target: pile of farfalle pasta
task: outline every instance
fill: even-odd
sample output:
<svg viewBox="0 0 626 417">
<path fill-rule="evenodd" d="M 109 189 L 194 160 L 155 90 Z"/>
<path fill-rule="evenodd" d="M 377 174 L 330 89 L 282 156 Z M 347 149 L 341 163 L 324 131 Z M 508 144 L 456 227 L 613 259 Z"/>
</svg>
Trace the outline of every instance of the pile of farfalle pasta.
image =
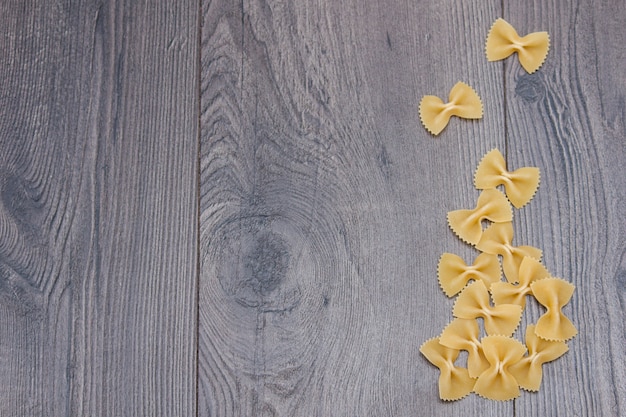
<svg viewBox="0 0 626 417">
<path fill-rule="evenodd" d="M 474 185 L 480 191 L 475 208 L 450 211 L 447 216 L 449 226 L 457 236 L 480 252 L 471 265 L 455 254 L 445 252 L 438 261 L 438 282 L 447 297 L 457 297 L 452 311 L 453 319 L 438 337 L 426 341 L 420 348 L 421 353 L 440 370 L 439 393 L 442 400 L 458 400 L 473 392 L 485 398 L 504 401 L 520 396 L 520 390 L 537 391 L 542 383 L 542 365 L 561 357 L 568 349 L 566 342 L 577 334 L 576 328 L 561 310 L 573 296 L 574 285 L 551 274 L 541 262 L 542 250 L 531 246 L 518 246 L 513 243 L 513 207 L 518 210 L 530 202 L 539 187 L 540 173 L 537 167 L 524 167 L 508 172 L 504 156 L 494 148 L 481 159 L 474 176 Z M 549 45 L 547 32 L 534 33 L 521 38 L 507 22 L 498 18 L 487 36 L 487 55 L 489 60 L 502 59 L 517 51 L 522 66 L 529 72 L 534 72 L 544 62 Z M 425 96 L 420 106 L 420 114 L 427 129 L 435 135 L 442 131 L 451 115 L 467 118 L 481 118 L 482 105 L 477 94 L 467 84 L 459 83 L 450 92 L 450 103 L 446 104 L 434 96 Z M 528 296 L 533 298 L 546 309 L 537 322 L 526 327 L 524 343 L 513 337 L 521 321 Z M 461 351 L 467 351 L 466 365 L 457 360 Z"/>
</svg>

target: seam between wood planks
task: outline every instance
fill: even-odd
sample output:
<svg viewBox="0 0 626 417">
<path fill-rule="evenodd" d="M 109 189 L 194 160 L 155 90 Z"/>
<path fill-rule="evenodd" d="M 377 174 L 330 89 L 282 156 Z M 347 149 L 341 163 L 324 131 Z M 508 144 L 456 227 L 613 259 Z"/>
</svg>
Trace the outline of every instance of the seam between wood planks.
<svg viewBox="0 0 626 417">
<path fill-rule="evenodd" d="M 196 173 L 196 231 L 196 270 L 195 317 L 196 317 L 195 330 L 195 416 L 199 417 L 199 387 L 200 383 L 199 370 L 199 344 L 200 322 L 200 312 L 199 308 L 200 298 L 200 279 L 201 269 L 200 256 L 201 256 L 200 233 L 201 165 L 201 153 L 202 125 L 201 118 L 202 108 L 201 104 L 202 88 L 201 78 L 202 72 L 202 29 L 203 25 L 202 0 L 197 0 L 197 17 L 196 22 L 197 26 L 196 35 L 196 93 L 195 98 L 196 102 L 197 120 L 196 145 L 196 162 L 197 166 Z"/>
<path fill-rule="evenodd" d="M 508 120 L 508 107 L 507 84 L 506 60 L 502 60 L 502 65 L 503 103 L 503 120 L 505 152 L 505 162 L 508 168 L 510 167 L 509 154 L 509 143 Z M 517 399 L 513 399 L 512 404 L 513 417 L 517 417 L 516 408 Z M 501 5 L 501 16 L 504 17 L 505 0 L 501 0 L 500 7 Z"/>
<path fill-rule="evenodd" d="M 503 116 L 504 138 L 505 147 L 504 151 L 505 159 L 508 167 L 509 165 L 509 145 L 508 122 L 508 108 L 507 93 L 506 60 L 503 60 L 502 63 L 503 97 Z M 504 0 L 501 0 L 501 15 L 504 16 L 504 12 L 505 4 Z M 515 417 L 515 411 L 513 416 Z"/>
</svg>

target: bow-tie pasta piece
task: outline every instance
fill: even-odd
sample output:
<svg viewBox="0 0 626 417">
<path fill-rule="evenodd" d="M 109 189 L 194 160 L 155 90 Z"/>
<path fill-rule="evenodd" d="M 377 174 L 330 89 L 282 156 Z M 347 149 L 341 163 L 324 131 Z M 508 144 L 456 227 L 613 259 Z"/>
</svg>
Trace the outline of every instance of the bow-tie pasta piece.
<svg viewBox="0 0 626 417">
<path fill-rule="evenodd" d="M 469 375 L 467 369 L 456 366 L 454 363 L 459 354 L 459 350 L 444 346 L 439 343 L 439 338 L 434 338 L 425 342 L 420 348 L 420 352 L 434 365 L 440 369 L 439 388 L 440 398 L 447 401 L 457 400 L 462 398 L 469 394 L 472 390 L 475 382 Z"/>
<path fill-rule="evenodd" d="M 511 207 L 505 195 L 495 189 L 487 189 L 482 192 L 477 201 L 477 206 L 473 209 L 464 209 L 451 211 L 447 213 L 448 224 L 455 234 L 464 241 L 470 244 L 475 245 L 480 239 L 483 231 L 481 221 L 488 220 L 496 223 L 511 222 L 513 216 Z"/>
<path fill-rule="evenodd" d="M 505 159 L 498 149 L 493 149 L 485 155 L 479 164 L 474 177 L 474 182 L 477 189 L 491 189 L 503 184 L 507 196 L 510 202 L 518 209 L 522 207 L 532 199 L 538 188 L 540 179 L 540 170 L 536 167 L 523 167 L 511 172 L 507 171 Z"/>
<path fill-rule="evenodd" d="M 469 280 L 482 280 L 488 288 L 495 282 L 500 281 L 502 275 L 499 261 L 496 255 L 492 255 L 484 253 L 477 256 L 472 266 L 467 265 L 462 258 L 454 254 L 448 253 L 444 253 L 441 257 L 438 266 L 438 278 L 440 285 L 444 292 L 448 297 L 452 297 L 462 290 Z"/>
<path fill-rule="evenodd" d="M 456 301 L 453 308 L 453 316 L 458 318 L 469 319 L 483 318 L 485 329 L 488 335 L 502 335 L 511 336 L 518 326 L 521 319 L 522 309 L 519 305 L 503 304 L 496 306 L 491 306 L 489 300 L 489 293 L 483 281 L 475 281 L 470 284 L 461 292 Z"/>
<path fill-rule="evenodd" d="M 476 244 L 476 248 L 483 252 L 502 256 L 502 265 L 505 276 L 510 283 L 517 283 L 520 265 L 525 256 L 531 257 L 540 260 L 543 252 L 539 249 L 531 246 L 512 246 L 513 232 L 513 228 L 512 223 L 494 223 L 484 231 L 480 241 Z"/>
<path fill-rule="evenodd" d="M 568 347 L 566 343 L 562 341 L 549 341 L 539 338 L 535 333 L 535 325 L 529 325 L 526 330 L 526 344 L 528 351 L 528 355 L 509 368 L 510 373 L 514 376 L 521 388 L 530 391 L 538 391 L 542 381 L 542 364 L 552 361 L 558 358 L 568 351 Z"/>
<path fill-rule="evenodd" d="M 537 300 L 541 304 L 547 309 L 546 313 L 540 317 L 536 324 L 535 333 L 540 337 L 547 340 L 564 341 L 576 336 L 577 330 L 570 320 L 562 313 L 562 308 L 568 303 L 572 296 L 575 289 L 574 285 L 562 279 L 550 277 L 536 281 L 531 284 L 533 295 Z"/>
<path fill-rule="evenodd" d="M 519 385 L 515 378 L 509 371 L 509 367 L 521 360 L 526 350 L 522 343 L 509 337 L 495 335 L 484 337 L 481 342 L 484 355 L 490 365 L 488 369 L 482 373 L 476 381 L 474 388 L 474 392 L 483 397 L 494 400 L 505 401 L 513 399 L 519 396 Z"/>
<path fill-rule="evenodd" d="M 504 59 L 517 52 L 520 63 L 525 70 L 529 73 L 533 73 L 540 68 L 547 56 L 550 44 L 548 32 L 536 32 L 520 37 L 514 28 L 507 22 L 503 19 L 499 18 L 493 24 L 488 34 L 486 42 L 486 53 L 488 61 L 496 61 Z"/>
<path fill-rule="evenodd" d="M 476 320 L 472 320 L 456 318 L 444 329 L 440 337 L 440 344 L 455 349 L 468 351 L 467 366 L 469 376 L 476 379 L 483 371 L 487 369 L 489 365 L 482 351 L 479 339 L 479 327 Z"/>
<path fill-rule="evenodd" d="M 491 285 L 490 290 L 495 305 L 504 304 L 515 304 L 520 305 L 524 309 L 526 301 L 525 296 L 532 294 L 531 284 L 535 281 L 552 276 L 548 270 L 536 259 L 527 256 L 522 259 L 519 269 L 518 278 L 519 284 L 515 285 L 507 282 L 496 282 Z"/>
<path fill-rule="evenodd" d="M 477 93 L 468 85 L 461 81 L 454 85 L 449 94 L 448 103 L 444 103 L 439 97 L 430 95 L 424 96 L 421 101 L 419 107 L 420 116 L 422 123 L 428 131 L 434 135 L 438 135 L 447 125 L 451 116 L 455 116 L 467 119 L 481 119 L 483 112 L 482 103 Z"/>
</svg>

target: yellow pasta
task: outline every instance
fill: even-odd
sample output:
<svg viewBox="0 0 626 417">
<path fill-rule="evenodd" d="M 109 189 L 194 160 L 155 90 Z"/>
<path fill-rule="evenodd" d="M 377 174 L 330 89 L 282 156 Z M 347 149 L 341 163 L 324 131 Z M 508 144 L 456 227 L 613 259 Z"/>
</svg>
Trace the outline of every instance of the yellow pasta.
<svg viewBox="0 0 626 417">
<path fill-rule="evenodd" d="M 522 309 L 519 305 L 503 304 L 492 307 L 489 301 L 489 293 L 483 281 L 475 281 L 470 284 L 461 292 L 456 301 L 453 308 L 453 315 L 458 318 L 468 319 L 483 318 L 485 329 L 488 335 L 504 335 L 509 336 L 513 334 L 521 319 Z"/>
<path fill-rule="evenodd" d="M 513 230 L 512 223 L 494 223 L 484 231 L 480 241 L 476 244 L 476 248 L 483 252 L 502 256 L 502 266 L 505 276 L 510 283 L 518 283 L 518 278 L 520 265 L 524 257 L 527 256 L 540 260 L 542 253 L 540 249 L 530 246 L 512 246 Z"/>
<path fill-rule="evenodd" d="M 519 385 L 515 378 L 509 371 L 509 367 L 521 360 L 526 350 L 522 343 L 509 337 L 495 335 L 485 337 L 481 340 L 481 344 L 485 357 L 489 363 L 489 368 L 480 375 L 476 381 L 474 388 L 474 392 L 483 397 L 494 400 L 504 401 L 513 399 L 519 396 Z"/>
<path fill-rule="evenodd" d="M 446 295 L 450 298 L 463 289 L 469 280 L 482 280 L 488 288 L 493 283 L 501 280 L 501 271 L 499 261 L 496 255 L 483 253 L 477 256 L 472 266 L 467 265 L 462 258 L 454 254 L 448 253 L 444 253 L 441 257 L 438 266 L 438 279 L 441 287 Z"/>
<path fill-rule="evenodd" d="M 438 135 L 447 125 L 451 116 L 455 116 L 468 119 L 481 119 L 483 112 L 482 103 L 477 93 L 468 85 L 461 81 L 454 85 L 449 94 L 448 103 L 444 103 L 439 97 L 430 95 L 424 96 L 421 101 L 419 107 L 419 111 L 421 120 L 426 129 L 434 135 Z"/>
<path fill-rule="evenodd" d="M 472 265 L 466 264 L 463 258 L 451 253 L 444 253 L 439 260 L 437 274 L 440 286 L 448 297 L 458 295 L 453 307 L 453 319 L 444 329 L 439 337 L 425 341 L 419 351 L 440 370 L 438 387 L 440 398 L 447 401 L 460 399 L 473 391 L 481 397 L 501 401 L 517 398 L 521 389 L 537 391 L 541 384 L 544 363 L 555 360 L 568 350 L 565 341 L 577 334 L 575 327 L 562 311 L 573 295 L 574 286 L 562 279 L 554 278 L 541 262 L 542 250 L 531 246 L 513 246 L 512 205 L 519 209 L 532 200 L 539 186 L 540 170 L 536 167 L 524 167 L 508 172 L 504 156 L 496 149 L 492 149 L 480 161 L 474 175 L 474 184 L 481 192 L 474 208 L 449 211 L 447 217 L 449 227 L 460 239 L 481 251 Z M 522 66 L 529 72 L 533 72 L 543 63 L 549 47 L 548 33 L 534 33 L 521 38 L 507 22 L 499 18 L 492 27 L 487 39 L 487 55 L 490 61 L 504 58 L 517 51 Z M 436 136 L 446 127 L 451 117 L 482 118 L 482 104 L 474 89 L 460 81 L 450 91 L 448 104 L 436 96 L 423 96 L 419 110 L 422 122 L 428 131 Z M 520 322 L 526 303 L 526 295 L 533 295 L 547 310 L 534 325 L 526 327 L 526 346 L 512 337 Z M 461 351 L 467 351 L 467 368 L 455 365 Z M 481 338 L 480 318 L 487 336 Z M 483 229 L 484 221 L 492 223 Z M 501 281 L 503 271 L 507 282 Z"/>
<path fill-rule="evenodd" d="M 521 38 L 514 28 L 507 22 L 503 19 L 499 18 L 493 24 L 488 34 L 486 42 L 486 53 L 488 61 L 496 61 L 504 59 L 517 52 L 520 63 L 525 70 L 529 73 L 535 72 L 544 62 L 548 52 L 550 43 L 548 32 L 533 32 Z"/>
<path fill-rule="evenodd" d="M 511 207 L 505 195 L 495 189 L 488 189 L 481 192 L 475 208 L 470 210 L 465 209 L 450 211 L 447 215 L 448 223 L 453 232 L 464 241 L 471 244 L 476 244 L 480 239 L 483 231 L 481 222 L 484 220 L 499 223 L 512 221 L 513 216 Z"/>
<path fill-rule="evenodd" d="M 420 352 L 434 365 L 439 368 L 440 372 L 439 381 L 439 391 L 441 399 L 448 401 L 461 399 L 467 395 L 472 391 L 475 381 L 469 375 L 467 369 L 455 366 L 454 363 L 459 354 L 459 350 L 444 346 L 439 343 L 439 338 L 434 338 L 425 342 L 420 348 Z"/>
<path fill-rule="evenodd" d="M 522 207 L 530 201 L 538 189 L 540 178 L 540 170 L 536 167 L 524 167 L 510 172 L 506 170 L 506 163 L 503 156 L 497 149 L 493 149 L 485 155 L 479 164 L 474 176 L 474 182 L 477 189 L 491 189 L 503 184 L 507 196 L 510 202 L 518 209 Z"/>
<path fill-rule="evenodd" d="M 531 257 L 525 256 L 520 264 L 518 278 L 519 284 L 517 285 L 505 282 L 496 282 L 491 285 L 490 291 L 495 304 L 516 304 L 524 308 L 526 302 L 525 295 L 532 294 L 531 283 L 537 280 L 549 277 L 551 276 L 547 269 L 537 260 Z"/>
<path fill-rule="evenodd" d="M 455 349 L 464 350 L 468 352 L 467 365 L 469 376 L 476 379 L 483 371 L 487 369 L 489 365 L 482 351 L 479 339 L 479 328 L 476 320 L 472 320 L 456 318 L 444 329 L 440 337 L 440 344 Z"/>
<path fill-rule="evenodd" d="M 531 391 L 538 391 L 542 381 L 542 364 L 552 361 L 558 358 L 568 351 L 568 347 L 566 343 L 562 341 L 549 341 L 539 338 L 535 333 L 535 325 L 528 325 L 526 331 L 526 346 L 528 350 L 528 355 L 516 363 L 510 366 L 509 371 L 515 378 L 521 388 Z"/>
<path fill-rule="evenodd" d="M 574 285 L 562 279 L 550 277 L 533 282 L 531 285 L 532 292 L 537 301 L 547 309 L 546 313 L 540 317 L 536 324 L 535 333 L 540 337 L 547 340 L 564 341 L 574 337 L 577 333 L 577 329 L 567 317 L 563 314 L 561 309 L 568 303 L 572 296 L 575 289 Z"/>
</svg>

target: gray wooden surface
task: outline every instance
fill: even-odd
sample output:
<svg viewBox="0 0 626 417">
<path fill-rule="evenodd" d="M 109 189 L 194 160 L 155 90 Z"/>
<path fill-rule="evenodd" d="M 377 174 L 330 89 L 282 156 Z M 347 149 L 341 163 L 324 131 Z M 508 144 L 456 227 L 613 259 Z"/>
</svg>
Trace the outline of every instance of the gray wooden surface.
<svg viewBox="0 0 626 417">
<path fill-rule="evenodd" d="M 49 2 L 5 0 L 0 7 L 0 416 L 613 416 L 626 415 L 625 305 L 626 301 L 626 131 L 625 10 L 620 1 L 411 1 L 346 1 L 176 0 Z M 437 370 L 419 354 L 419 346 L 450 322 L 452 303 L 437 286 L 436 267 L 441 252 L 455 252 L 470 261 L 477 253 L 458 240 L 446 225 L 446 211 L 475 205 L 472 173 L 483 154 L 498 146 L 510 166 L 537 165 L 542 173 L 540 190 L 530 205 L 514 213 L 515 243 L 541 247 L 547 268 L 578 286 L 566 310 L 580 331 L 564 357 L 545 366 L 542 390 L 503 404 L 471 396 L 450 404 L 437 399 Z M 538 73 L 526 75 L 515 58 L 490 64 L 484 56 L 484 37 L 494 19 L 504 17 L 523 34 L 541 29 L 550 32 L 551 51 Z M 454 120 L 436 139 L 421 126 L 416 108 L 423 94 L 445 95 L 459 79 L 472 85 L 483 99 L 485 114 L 481 121 Z M 530 302 L 524 323 L 536 320 L 543 310 Z"/>
</svg>

